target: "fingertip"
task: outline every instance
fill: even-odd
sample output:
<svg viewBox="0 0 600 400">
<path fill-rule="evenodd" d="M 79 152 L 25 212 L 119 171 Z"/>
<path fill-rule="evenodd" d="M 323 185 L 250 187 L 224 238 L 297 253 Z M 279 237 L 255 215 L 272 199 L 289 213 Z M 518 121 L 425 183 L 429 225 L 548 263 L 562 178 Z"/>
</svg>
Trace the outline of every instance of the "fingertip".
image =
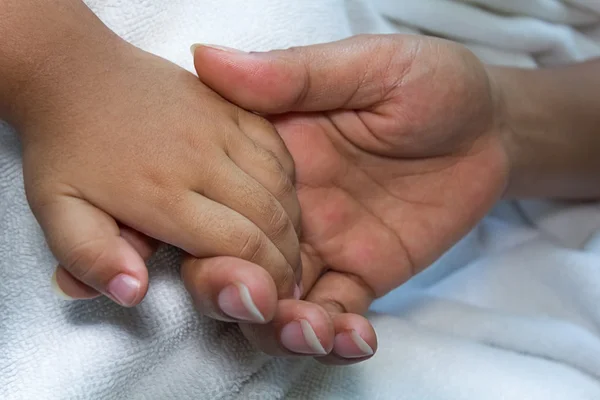
<svg viewBox="0 0 600 400">
<path fill-rule="evenodd" d="M 198 311 L 204 315 L 217 319 L 226 321 L 247 322 L 262 324 L 271 321 L 275 315 L 277 307 L 277 288 L 268 272 L 259 266 L 246 260 L 225 256 L 203 259 L 198 259 L 190 257 L 184 261 L 181 272 L 182 278 L 185 286 L 192 298 Z"/>
<path fill-rule="evenodd" d="M 328 365 L 348 365 L 358 363 L 370 359 L 377 352 L 378 344 L 376 333 L 370 322 L 364 317 L 360 315 L 347 313 L 338 315 L 334 319 L 335 335 L 333 342 L 333 350 L 328 356 L 318 359 L 319 362 Z"/>
<path fill-rule="evenodd" d="M 262 268 L 260 269 L 266 273 L 259 279 L 253 280 L 247 280 L 246 286 L 248 289 L 247 293 L 253 301 L 257 311 L 262 315 L 264 319 L 261 323 L 265 323 L 271 321 L 274 317 L 276 313 L 277 303 L 277 289 L 271 277 Z M 253 308 L 249 306 L 250 309 Z"/>
<path fill-rule="evenodd" d="M 200 46 L 202 45 L 195 43 L 191 45 L 189 49 L 192 56 L 195 57 L 196 49 Z"/>
<path fill-rule="evenodd" d="M 114 263 L 111 268 L 112 276 L 106 277 L 103 293 L 117 303 L 125 307 L 132 307 L 137 305 L 142 301 L 146 294 L 148 289 L 148 271 L 144 259 L 134 247 L 134 246 L 123 237 L 118 237 L 116 246 L 112 249 L 115 253 Z"/>
<path fill-rule="evenodd" d="M 276 315 L 271 322 L 263 325 L 253 324 L 240 324 L 241 329 L 245 336 L 254 346 L 267 354 L 275 356 L 297 356 L 301 357 L 314 356 L 323 357 L 332 351 L 334 340 L 334 332 L 333 324 L 329 315 L 323 308 L 315 304 L 303 301 L 286 299 L 278 302 Z"/>
<path fill-rule="evenodd" d="M 106 289 L 107 295 L 119 304 L 125 307 L 132 307 L 138 304 L 143 298 L 145 293 L 142 293 L 142 282 L 138 279 L 132 276 L 122 273 L 120 273 L 109 281 Z"/>
<path fill-rule="evenodd" d="M 326 311 L 321 307 L 315 304 L 299 300 L 283 300 L 279 302 L 279 307 L 275 322 L 280 327 L 279 338 L 281 345 L 290 352 L 298 354 L 308 354 L 316 356 L 322 356 L 331 352 L 333 348 L 334 328 L 330 317 Z"/>
<path fill-rule="evenodd" d="M 320 356 L 326 355 L 328 352 L 323 346 L 320 339 L 309 321 L 305 319 L 294 321 L 292 321 L 286 324 L 281 330 L 280 335 L 281 344 L 287 349 L 293 353 Z"/>
<path fill-rule="evenodd" d="M 343 332 L 336 334 L 334 341 L 334 353 L 343 358 L 352 359 L 369 357 L 373 355 L 375 351 L 359 333 L 355 329 L 350 331 Z"/>
<path fill-rule="evenodd" d="M 56 268 L 51 277 L 51 287 L 55 295 L 59 298 L 63 300 L 70 301 L 75 299 L 64 292 L 58 284 L 56 276 L 57 272 Z"/>
<path fill-rule="evenodd" d="M 190 46 L 190 51 L 192 55 L 194 63 L 197 72 L 200 77 L 202 72 L 209 72 L 213 70 L 210 59 L 210 55 L 214 56 L 212 62 L 216 62 L 219 64 L 228 64 L 223 57 L 234 55 L 243 55 L 248 53 L 235 49 L 219 45 L 195 43 Z"/>
<path fill-rule="evenodd" d="M 219 292 L 217 300 L 217 303 L 221 311 L 227 315 L 239 321 L 244 321 L 262 324 L 266 322 L 266 320 L 259 308 L 255 303 L 248 287 L 239 281 L 226 287 Z"/>
</svg>

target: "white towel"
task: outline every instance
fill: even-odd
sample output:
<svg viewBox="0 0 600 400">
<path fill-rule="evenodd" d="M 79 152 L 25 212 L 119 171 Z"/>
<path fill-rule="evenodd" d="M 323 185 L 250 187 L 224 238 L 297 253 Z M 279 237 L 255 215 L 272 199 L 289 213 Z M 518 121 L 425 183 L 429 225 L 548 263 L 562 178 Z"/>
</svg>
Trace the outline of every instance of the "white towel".
<svg viewBox="0 0 600 400">
<path fill-rule="evenodd" d="M 7 125 L 0 125 L 0 385 L 1 399 L 372 399 L 491 399 L 600 399 L 600 209 L 597 205 L 571 206 L 530 202 L 504 204 L 429 270 L 380 301 L 373 310 L 388 314 L 371 316 L 378 331 L 380 352 L 370 361 L 353 367 L 327 368 L 309 360 L 277 360 L 257 353 L 248 347 L 234 326 L 196 316 L 178 278 L 176 252 L 162 252 L 151 265 L 151 288 L 145 301 L 134 309 L 123 309 L 104 299 L 67 304 L 53 296 L 48 282 L 55 263 L 29 210 L 23 192 L 20 151 L 17 138 Z M 190 44 L 196 42 L 221 44 L 249 50 L 260 50 L 334 40 L 358 33 L 425 32 L 465 41 L 484 61 L 529 67 L 574 61 L 599 55 L 600 8 L 598 0 L 475 1 L 409 0 L 183 0 L 87 0 L 89 4 L 110 27 L 132 43 L 191 70 Z"/>
</svg>

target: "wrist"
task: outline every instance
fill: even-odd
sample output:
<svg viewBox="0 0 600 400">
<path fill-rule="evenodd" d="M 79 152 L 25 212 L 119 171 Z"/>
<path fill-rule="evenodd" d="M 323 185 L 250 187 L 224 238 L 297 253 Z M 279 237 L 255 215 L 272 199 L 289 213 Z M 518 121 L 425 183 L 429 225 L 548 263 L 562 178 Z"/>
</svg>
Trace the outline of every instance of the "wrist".
<svg viewBox="0 0 600 400">
<path fill-rule="evenodd" d="M 596 88 L 600 83 L 599 62 L 589 62 L 561 68 L 530 70 L 490 66 L 488 70 L 497 92 L 497 115 L 505 149 L 509 159 L 510 170 L 508 184 L 505 196 L 511 198 L 536 197 L 571 199 L 599 198 L 600 194 L 598 179 L 600 175 L 600 129 L 600 115 L 597 111 L 600 106 Z"/>
<path fill-rule="evenodd" d="M 523 91 L 519 84 L 518 70 L 500 67 L 489 66 L 487 69 L 491 84 L 494 102 L 495 130 L 500 137 L 500 141 L 507 156 L 509 169 L 507 185 L 503 196 L 510 198 L 520 195 L 524 182 L 530 181 L 533 167 L 526 162 L 528 157 L 523 154 L 525 148 L 523 144 L 523 131 L 529 130 L 523 126 L 524 119 L 522 114 L 536 114 L 534 110 L 525 110 L 533 105 L 526 99 L 527 93 Z"/>
<path fill-rule="evenodd" d="M 85 73 L 86 68 L 102 57 L 101 51 L 117 44 L 121 40 L 113 33 L 79 0 L 68 1 L 60 4 L 45 1 L 25 0 L 18 4 L 21 0 L 8 1 L 9 9 L 8 16 L 0 28 L 0 37 L 13 37 L 0 46 L 0 118 L 14 125 L 22 133 L 22 126 L 41 111 L 52 106 L 54 98 L 62 92 L 67 93 L 69 86 Z M 6 36 L 5 31 L 16 31 L 14 35 Z"/>
</svg>

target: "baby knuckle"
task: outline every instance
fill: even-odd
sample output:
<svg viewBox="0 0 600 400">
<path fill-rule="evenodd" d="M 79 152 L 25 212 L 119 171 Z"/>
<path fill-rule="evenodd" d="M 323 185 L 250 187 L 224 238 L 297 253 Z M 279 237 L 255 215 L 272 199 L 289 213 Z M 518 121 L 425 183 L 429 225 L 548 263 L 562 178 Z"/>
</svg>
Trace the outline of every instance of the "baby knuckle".
<svg viewBox="0 0 600 400">
<path fill-rule="evenodd" d="M 261 231 L 258 228 L 254 227 L 244 231 L 242 244 L 239 249 L 238 257 L 249 261 L 253 261 L 260 258 L 266 247 L 265 239 Z"/>
<path fill-rule="evenodd" d="M 287 163 L 277 157 L 272 151 L 267 150 L 265 151 L 268 155 L 265 159 L 265 170 L 268 170 L 274 194 L 288 194 L 293 191 L 293 181 L 295 173 L 294 171 L 293 160 L 290 165 L 284 165 Z"/>
<path fill-rule="evenodd" d="M 288 268 L 282 268 L 278 269 L 272 273 L 273 279 L 279 289 L 280 296 L 287 296 L 293 294 L 293 289 L 296 282 L 296 278 L 294 272 L 289 266 Z"/>
<path fill-rule="evenodd" d="M 102 246 L 103 239 L 92 239 L 90 240 L 82 241 L 66 251 L 65 258 L 63 264 L 64 267 L 79 279 L 85 282 L 93 278 L 94 274 L 102 267 L 103 261 L 106 257 L 107 246 Z"/>
<path fill-rule="evenodd" d="M 157 188 L 146 193 L 143 199 L 154 199 L 154 203 L 157 209 L 169 215 L 189 215 L 185 211 L 186 203 L 185 199 L 186 195 L 183 190 L 174 188 L 169 189 L 163 188 Z"/>
<path fill-rule="evenodd" d="M 287 198 L 295 194 L 295 189 L 294 185 L 292 181 L 288 175 L 284 173 L 278 173 L 278 179 L 275 181 L 273 189 L 273 194 L 277 199 L 281 200 Z"/>
<path fill-rule="evenodd" d="M 132 184 L 137 184 L 137 189 L 143 192 L 171 191 L 178 186 L 178 177 L 174 174 L 170 174 L 168 169 L 145 168 L 141 173 L 140 179 L 136 182 L 132 182 Z"/>
<path fill-rule="evenodd" d="M 295 173 L 295 164 L 293 159 L 291 155 L 287 149 L 284 144 L 281 144 L 281 148 L 277 147 L 267 150 L 271 155 L 271 162 L 274 163 L 273 168 L 281 171 L 289 177 L 293 177 Z"/>
<path fill-rule="evenodd" d="M 292 222 L 288 215 L 282 207 L 276 207 L 271 213 L 271 218 L 269 226 L 269 233 L 268 235 L 272 240 L 276 240 L 285 237 L 290 231 L 294 232 L 294 227 Z"/>
<path fill-rule="evenodd" d="M 281 165 L 285 173 L 287 178 L 291 181 L 291 180 L 295 179 L 295 175 L 296 171 L 295 163 L 290 153 L 289 153 L 286 148 L 286 153 L 285 153 L 279 158 L 280 162 Z"/>
</svg>

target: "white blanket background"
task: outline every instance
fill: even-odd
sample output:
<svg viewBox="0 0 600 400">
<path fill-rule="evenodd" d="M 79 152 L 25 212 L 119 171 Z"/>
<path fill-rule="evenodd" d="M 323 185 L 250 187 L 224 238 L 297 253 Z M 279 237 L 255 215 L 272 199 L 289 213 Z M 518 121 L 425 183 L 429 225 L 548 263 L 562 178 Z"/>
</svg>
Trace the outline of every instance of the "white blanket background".
<svg viewBox="0 0 600 400">
<path fill-rule="evenodd" d="M 176 253 L 161 252 L 151 265 L 151 288 L 146 300 L 135 309 L 123 309 L 103 299 L 71 303 L 55 298 L 48 283 L 55 263 L 30 212 L 23 191 L 19 142 L 9 127 L 0 123 L 0 399 L 407 399 L 411 400 L 600 399 L 600 208 L 597 204 L 573 205 L 530 202 L 500 204 L 493 213 L 431 269 L 375 304 L 372 318 L 379 335 L 379 353 L 370 361 L 353 367 L 329 368 L 310 360 L 271 359 L 250 349 L 235 327 L 196 316 L 178 277 Z M 486 62 L 529 67 L 567 63 L 600 55 L 600 0 L 346 0 L 90 0 L 86 1 L 109 26 L 132 43 L 192 70 L 189 45 L 196 42 L 220 44 L 252 51 L 329 41 L 361 33 L 423 32 L 464 42 Z"/>
</svg>

